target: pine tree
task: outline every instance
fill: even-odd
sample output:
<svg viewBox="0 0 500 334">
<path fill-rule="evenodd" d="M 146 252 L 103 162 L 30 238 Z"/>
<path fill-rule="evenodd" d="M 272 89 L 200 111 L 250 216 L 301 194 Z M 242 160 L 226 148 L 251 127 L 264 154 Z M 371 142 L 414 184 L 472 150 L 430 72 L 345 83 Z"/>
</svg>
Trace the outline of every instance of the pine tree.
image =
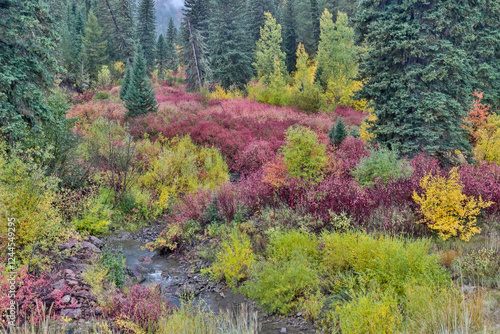
<svg viewBox="0 0 500 334">
<path fill-rule="evenodd" d="M 126 87 L 125 104 L 127 111 L 128 109 L 127 117 L 133 117 L 151 112 L 156 112 L 158 108 L 158 104 L 156 98 L 156 94 L 153 85 L 148 79 L 146 61 L 139 43 L 135 52 L 133 65 L 132 76 L 127 89 Z"/>
<path fill-rule="evenodd" d="M 85 37 L 83 41 L 87 66 L 87 70 L 91 80 L 95 80 L 97 78 L 97 74 L 102 65 L 106 64 L 108 59 L 107 52 L 107 41 L 102 38 L 103 31 L 99 25 L 97 18 L 91 9 L 88 16 L 87 26 L 85 32 Z"/>
<path fill-rule="evenodd" d="M 190 18 L 191 26 L 200 33 L 206 38 L 208 35 L 208 30 L 209 6 L 209 0 L 185 0 L 182 12 L 185 17 L 189 16 Z M 184 41 L 186 41 L 189 37 L 187 31 Z"/>
<path fill-rule="evenodd" d="M 377 119 L 369 130 L 376 135 L 376 141 L 404 154 L 413 155 L 424 149 L 427 153 L 436 156 L 444 161 L 449 161 L 457 149 L 465 155 L 471 150 L 467 141 L 462 119 L 467 115 L 473 90 L 473 75 L 470 58 L 464 50 L 464 41 L 473 35 L 474 17 L 472 13 L 473 1 L 439 0 L 428 3 L 416 2 L 365 0 L 360 3 L 356 24 L 357 33 L 360 38 L 359 42 L 370 46 L 360 67 L 359 79 L 363 80 L 364 84 L 358 98 L 365 98 L 372 101 Z"/>
<path fill-rule="evenodd" d="M 167 31 L 166 41 L 167 57 L 167 69 L 176 71 L 178 67 L 178 58 L 176 45 L 177 37 L 177 30 L 175 26 L 172 18 L 171 17 Z"/>
<path fill-rule="evenodd" d="M 277 23 L 275 18 L 268 12 L 265 13 L 266 21 L 264 27 L 260 28 L 261 36 L 257 44 L 255 56 L 255 61 L 254 65 L 257 73 L 257 77 L 264 83 L 269 83 L 270 76 L 274 71 L 275 67 L 274 63 L 276 59 L 279 63 L 279 68 L 283 70 L 285 67 L 284 60 L 285 62 L 285 55 L 281 50 L 282 41 L 281 30 L 281 25 Z"/>
<path fill-rule="evenodd" d="M 474 28 L 475 34 L 475 38 L 471 38 L 468 44 L 468 51 L 472 56 L 474 61 L 472 66 L 475 70 L 475 90 L 484 92 L 483 103 L 491 104 L 494 109 L 500 109 L 500 1 L 493 1 L 481 0 L 475 7 L 475 20 L 477 23 Z"/>
<path fill-rule="evenodd" d="M 342 118 L 340 118 L 336 124 L 332 124 L 332 127 L 329 133 L 329 138 L 331 143 L 336 146 L 338 147 L 342 142 L 345 138 L 347 138 L 348 134 L 344 124 L 342 120 Z"/>
<path fill-rule="evenodd" d="M 253 72 L 252 67 L 252 47 L 249 39 L 247 23 L 245 19 L 244 0 L 211 0 L 209 24 L 209 30 L 210 32 L 208 42 L 210 49 L 211 66 L 214 80 L 219 83 L 225 88 L 235 85 L 241 88 L 246 84 L 251 77 Z"/>
<path fill-rule="evenodd" d="M 311 12 L 312 27 L 313 43 L 314 50 L 317 50 L 318 45 L 320 38 L 320 26 L 319 13 L 318 4 L 317 0 L 310 0 Z"/>
<path fill-rule="evenodd" d="M 137 31 L 136 35 L 143 49 L 144 56 L 146 60 L 147 69 L 152 70 L 154 66 L 155 55 L 154 52 L 156 33 L 156 17 L 154 4 L 154 0 L 141 0 L 138 11 L 137 22 Z"/>
<path fill-rule="evenodd" d="M 158 41 L 156 45 L 156 67 L 158 71 L 158 76 L 161 80 L 163 77 L 163 75 L 166 68 L 167 58 L 168 54 L 167 47 L 163 34 L 159 34 Z"/>
<path fill-rule="evenodd" d="M 127 100 L 127 96 L 128 90 L 129 89 L 132 77 L 132 68 L 129 62 L 127 62 L 125 71 L 124 76 L 120 90 L 119 96 L 122 101 L 126 101 Z"/>
<path fill-rule="evenodd" d="M 200 32 L 190 25 L 190 18 L 185 16 L 184 24 L 189 32 L 190 37 L 187 44 L 184 47 L 184 60 L 187 65 L 186 74 L 186 78 L 187 90 L 192 91 L 199 90 L 204 84 L 210 76 L 210 70 L 207 58 L 207 49 L 208 49 Z"/>
<path fill-rule="evenodd" d="M 285 11 L 284 15 L 283 40 L 284 51 L 286 55 L 285 61 L 288 72 L 295 71 L 297 58 L 296 57 L 297 42 L 296 27 L 296 18 L 294 8 L 294 0 L 286 0 Z"/>
<path fill-rule="evenodd" d="M 260 29 L 265 26 L 266 18 L 264 13 L 268 12 L 274 15 L 274 1 L 270 0 L 253 0 L 248 2 L 248 8 L 249 32 L 252 42 L 250 43 L 255 44 L 260 38 Z"/>
<path fill-rule="evenodd" d="M 115 59 L 120 59 L 130 58 L 133 53 L 133 44 L 134 32 L 133 28 L 134 24 L 132 14 L 132 0 L 99 0 L 97 10 L 99 14 L 98 18 L 104 32 L 104 36 L 109 42 L 110 55 Z"/>
</svg>

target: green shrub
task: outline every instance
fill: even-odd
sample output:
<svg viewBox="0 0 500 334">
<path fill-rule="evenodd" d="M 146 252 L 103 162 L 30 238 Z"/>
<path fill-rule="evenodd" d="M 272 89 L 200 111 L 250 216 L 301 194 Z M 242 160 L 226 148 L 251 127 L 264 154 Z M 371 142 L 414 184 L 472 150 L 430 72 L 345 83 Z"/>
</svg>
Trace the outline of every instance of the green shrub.
<svg viewBox="0 0 500 334">
<path fill-rule="evenodd" d="M 319 275 L 317 270 L 311 267 L 306 257 L 298 256 L 288 261 L 282 261 L 257 265 L 251 273 L 251 277 L 242 288 L 241 291 L 248 296 L 258 301 L 266 312 L 273 313 L 288 314 L 297 310 L 299 303 L 299 298 L 309 291 L 316 291 L 318 287 Z"/>
<path fill-rule="evenodd" d="M 269 245 L 267 249 L 267 256 L 272 261 L 288 261 L 298 257 L 302 257 L 308 260 L 309 265 L 317 263 L 319 256 L 319 246 L 317 238 L 314 234 L 299 230 L 294 230 L 285 232 L 278 230 L 270 233 L 269 241 Z"/>
<path fill-rule="evenodd" d="M 15 238 L 16 250 L 16 265 L 26 264 L 32 255 L 31 266 L 43 268 L 52 261 L 50 257 L 44 255 L 54 251 L 54 246 L 66 239 L 70 230 L 69 226 L 64 225 L 60 214 L 54 204 L 59 179 L 46 176 L 46 170 L 34 162 L 29 151 L 20 152 L 11 147 L 8 154 L 6 144 L 0 139 L 0 218 L 2 222 L 0 226 L 0 234 Z M 7 247 L 0 251 L 1 258 L 7 251 Z M 36 246 L 36 252 L 32 251 Z"/>
<path fill-rule="evenodd" d="M 73 222 L 76 229 L 81 232 L 84 232 L 99 236 L 107 233 L 108 229 L 111 224 L 111 220 L 113 213 L 112 205 L 109 202 L 109 198 L 112 197 L 112 191 L 108 189 L 101 189 L 97 195 L 89 198 L 84 204 L 84 208 L 82 208 L 82 213 L 79 217 L 75 218 Z"/>
<path fill-rule="evenodd" d="M 373 185 L 377 180 L 381 180 L 384 183 L 397 179 L 410 177 L 412 172 L 411 166 L 404 159 L 399 159 L 396 151 L 391 151 L 385 148 L 381 148 L 378 150 L 371 150 L 371 154 L 367 157 L 363 157 L 353 170 L 352 174 L 362 187 Z"/>
<path fill-rule="evenodd" d="M 99 92 L 95 93 L 93 100 L 95 101 L 98 100 L 107 100 L 111 99 L 111 95 L 109 91 L 97 91 Z"/>
<path fill-rule="evenodd" d="M 317 113 L 320 107 L 323 98 L 320 90 L 317 86 L 313 85 L 306 85 L 303 89 L 293 93 L 289 95 L 290 102 L 289 104 L 293 105 L 307 113 Z"/>
<path fill-rule="evenodd" d="M 245 234 L 234 231 L 230 236 L 229 240 L 225 240 L 222 244 L 222 250 L 218 253 L 217 258 L 212 268 L 214 275 L 218 278 L 224 278 L 231 288 L 235 288 L 239 282 L 247 278 L 249 272 L 255 261 L 255 256 L 251 248 L 251 243 L 249 237 Z"/>
<path fill-rule="evenodd" d="M 270 241 L 266 251 L 269 261 L 255 268 L 252 272 L 251 278 L 241 290 L 250 297 L 255 299 L 269 312 L 275 312 L 286 314 L 296 310 L 300 302 L 299 298 L 304 296 L 306 292 L 317 291 L 319 276 L 317 266 L 319 251 L 317 238 L 312 234 L 298 230 L 288 232 L 276 231 L 270 232 Z"/>
<path fill-rule="evenodd" d="M 125 259 L 121 250 L 112 250 L 106 246 L 100 255 L 99 261 L 107 270 L 107 276 L 110 282 L 113 282 L 117 288 L 122 288 L 125 281 L 125 274 L 124 270 L 125 264 Z"/>
<path fill-rule="evenodd" d="M 487 249 L 483 248 L 479 250 L 474 250 L 461 258 L 456 258 L 453 263 L 453 267 L 460 272 L 465 283 L 474 284 L 479 283 L 488 286 L 495 287 L 500 287 L 500 251 L 492 249 Z"/>
<path fill-rule="evenodd" d="M 302 180 L 319 181 L 322 179 L 322 171 L 327 162 L 326 151 L 326 144 L 319 143 L 317 134 L 309 128 L 302 126 L 292 126 L 285 132 L 287 143 L 283 149 L 283 158 L 286 165 L 291 176 Z"/>
<path fill-rule="evenodd" d="M 385 294 L 372 292 L 371 293 L 360 295 L 355 295 L 352 300 L 337 306 L 334 313 L 338 319 L 338 324 L 343 334 L 389 334 L 399 332 L 402 321 L 402 316 L 398 308 L 398 300 L 389 293 Z"/>
<path fill-rule="evenodd" d="M 360 285 L 375 285 L 394 289 L 395 293 L 401 296 L 404 295 L 404 287 L 408 282 L 413 281 L 425 285 L 443 284 L 450 281 L 450 276 L 439 264 L 439 255 L 429 255 L 431 243 L 425 239 L 411 241 L 403 238 L 384 236 L 377 237 L 355 232 L 347 232 L 342 234 L 325 232 L 322 236 L 324 247 L 322 253 L 322 267 L 329 277 L 334 277 L 340 271 L 353 271 Z"/>
</svg>

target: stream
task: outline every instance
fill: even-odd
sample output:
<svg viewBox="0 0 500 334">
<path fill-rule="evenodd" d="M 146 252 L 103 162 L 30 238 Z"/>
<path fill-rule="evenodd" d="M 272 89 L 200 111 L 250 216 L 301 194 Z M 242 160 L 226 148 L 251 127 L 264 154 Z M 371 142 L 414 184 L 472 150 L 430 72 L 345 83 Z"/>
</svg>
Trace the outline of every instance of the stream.
<svg viewBox="0 0 500 334">
<path fill-rule="evenodd" d="M 153 252 L 141 249 L 142 245 L 140 241 L 131 239 L 121 239 L 116 237 L 106 241 L 109 246 L 116 249 L 121 249 L 126 260 L 126 265 L 130 268 L 141 266 L 145 272 L 145 279 L 141 284 L 159 283 L 164 289 L 170 300 L 170 304 L 178 306 L 181 304 L 180 298 L 175 295 L 181 285 L 187 284 L 195 286 L 202 286 L 200 272 L 191 274 L 187 273 L 188 264 L 182 262 L 174 256 L 160 256 Z M 217 286 L 212 289 L 208 289 L 202 288 L 194 300 L 198 301 L 202 300 L 210 309 L 217 313 L 222 311 L 239 309 L 242 303 L 252 304 L 250 300 L 241 294 L 233 292 L 221 284 L 214 284 Z M 316 333 L 311 324 L 306 324 L 295 317 L 285 318 L 280 318 L 268 315 L 259 311 L 258 315 L 262 328 L 260 332 L 264 334 L 285 333 Z M 150 258 L 150 261 L 143 261 L 144 258 Z"/>
</svg>

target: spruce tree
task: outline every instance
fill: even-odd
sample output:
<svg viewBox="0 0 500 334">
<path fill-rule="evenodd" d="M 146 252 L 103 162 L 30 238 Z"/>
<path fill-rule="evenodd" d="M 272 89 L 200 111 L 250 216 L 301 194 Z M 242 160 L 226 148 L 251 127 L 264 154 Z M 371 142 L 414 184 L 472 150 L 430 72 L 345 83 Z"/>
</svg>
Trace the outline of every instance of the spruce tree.
<svg viewBox="0 0 500 334">
<path fill-rule="evenodd" d="M 127 93 L 130 86 L 130 84 L 132 77 L 132 68 L 129 62 L 127 62 L 125 71 L 124 76 L 120 90 L 119 96 L 122 101 L 126 101 Z"/>
<path fill-rule="evenodd" d="M 483 103 L 492 105 L 493 109 L 500 109 L 500 1 L 494 1 L 480 0 L 475 7 L 475 36 L 468 43 L 468 53 L 472 55 L 475 80 L 474 90 L 484 92 L 483 99 Z"/>
<path fill-rule="evenodd" d="M 296 26 L 296 18 L 294 8 L 294 0 L 286 0 L 285 10 L 284 14 L 283 41 L 284 51 L 286 55 L 285 61 L 288 72 L 295 71 L 297 58 L 296 55 L 296 50 L 298 45 L 297 41 Z"/>
<path fill-rule="evenodd" d="M 252 46 L 249 39 L 247 22 L 244 9 L 245 4 L 245 0 L 211 0 L 210 5 L 209 31 L 210 31 L 208 42 L 210 48 L 211 66 L 214 80 L 219 83 L 225 88 L 235 85 L 241 88 L 248 82 L 252 75 Z"/>
<path fill-rule="evenodd" d="M 413 155 L 423 150 L 445 161 L 449 161 L 457 151 L 467 154 L 470 150 L 462 120 L 467 114 L 473 89 L 473 75 L 470 58 L 464 50 L 464 43 L 473 33 L 474 17 L 472 13 L 473 1 L 439 0 L 428 3 L 409 1 L 390 0 L 382 2 L 375 0 L 365 0 L 360 3 L 356 20 L 357 33 L 360 38 L 359 42 L 370 46 L 360 67 L 359 79 L 363 80 L 364 85 L 357 97 L 371 100 L 377 119 L 369 130 L 376 135 L 376 141 L 404 154 Z"/>
<path fill-rule="evenodd" d="M 177 30 L 175 26 L 172 18 L 170 18 L 169 25 L 167 31 L 166 39 L 167 61 L 167 69 L 175 71 L 178 67 L 178 58 L 176 45 L 177 37 Z"/>
<path fill-rule="evenodd" d="M 285 55 L 281 49 L 282 42 L 281 27 L 272 16 L 269 12 L 265 13 L 266 20 L 265 25 L 260 29 L 261 33 L 261 36 L 257 44 L 255 55 L 255 62 L 254 64 L 258 79 L 265 83 L 269 83 L 271 74 L 274 73 L 275 66 L 274 63 L 277 59 L 280 69 L 285 69 Z"/>
<path fill-rule="evenodd" d="M 270 0 L 253 0 L 248 2 L 248 14 L 247 18 L 249 21 L 249 34 L 253 44 L 259 40 L 260 36 L 260 30 L 264 25 L 266 21 L 265 12 L 270 12 L 268 13 L 274 14 L 274 1 Z"/>
<path fill-rule="evenodd" d="M 159 34 L 158 41 L 156 45 L 156 67 L 158 71 L 158 76 L 161 80 L 163 77 L 163 75 L 166 68 L 167 58 L 168 54 L 167 47 L 163 34 Z"/>
<path fill-rule="evenodd" d="M 312 29 L 313 43 L 314 51 L 318 50 L 317 49 L 320 38 L 320 26 L 319 13 L 318 4 L 317 0 L 310 0 L 311 11 Z"/>
<path fill-rule="evenodd" d="M 347 138 L 348 134 L 344 124 L 342 120 L 342 118 L 341 118 L 337 121 L 336 125 L 332 123 L 332 127 L 329 133 L 329 138 L 331 143 L 336 146 L 338 147 L 342 142 L 345 138 Z"/>
<path fill-rule="evenodd" d="M 0 6 L 0 69 L 0 133 L 9 143 L 18 142 L 27 136 L 29 132 L 43 134 L 46 125 L 57 120 L 57 116 L 47 105 L 44 95 L 49 88 L 53 87 L 53 80 L 59 69 L 54 53 L 59 36 L 54 28 L 54 23 L 46 3 L 35 0 L 26 0 L 21 2 L 16 0 L 4 0 Z"/>
<path fill-rule="evenodd" d="M 133 117 L 151 112 L 156 112 L 158 108 L 158 104 L 156 98 L 156 94 L 153 85 L 148 79 L 146 61 L 139 43 L 134 56 L 132 75 L 128 88 L 126 88 L 125 102 L 126 109 L 128 110 L 127 117 Z"/>
<path fill-rule="evenodd" d="M 208 35 L 208 29 L 209 7 L 209 0 L 185 0 L 182 12 L 185 17 L 189 16 L 192 27 L 200 33 L 206 38 Z M 189 38 L 186 33 L 185 41 Z"/>
<path fill-rule="evenodd" d="M 192 91 L 199 90 L 204 84 L 210 76 L 210 70 L 208 61 L 207 50 L 208 49 L 204 41 L 204 37 L 195 28 L 191 26 L 189 17 L 185 17 L 183 24 L 189 33 L 189 38 L 183 49 L 184 62 L 187 66 L 186 73 L 186 78 L 187 90 Z"/>
<path fill-rule="evenodd" d="M 85 32 L 85 37 L 83 41 L 87 66 L 87 71 L 91 79 L 92 80 L 96 80 L 98 72 L 102 65 L 105 65 L 108 59 L 107 50 L 107 40 L 102 39 L 103 31 L 98 22 L 97 18 L 91 9 L 88 15 L 87 26 Z"/>
<path fill-rule="evenodd" d="M 98 18 L 104 32 L 104 36 L 108 41 L 109 45 L 110 55 L 113 59 L 121 59 L 130 58 L 133 53 L 133 43 L 134 33 L 133 29 L 134 25 L 132 14 L 132 0 L 99 0 L 97 10 L 99 14 Z"/>
<path fill-rule="evenodd" d="M 137 21 L 137 29 L 136 36 L 142 46 L 145 59 L 148 70 L 152 70 L 154 66 L 155 55 L 154 52 L 156 33 L 156 14 L 154 4 L 154 0 L 141 0 L 138 10 Z"/>
</svg>

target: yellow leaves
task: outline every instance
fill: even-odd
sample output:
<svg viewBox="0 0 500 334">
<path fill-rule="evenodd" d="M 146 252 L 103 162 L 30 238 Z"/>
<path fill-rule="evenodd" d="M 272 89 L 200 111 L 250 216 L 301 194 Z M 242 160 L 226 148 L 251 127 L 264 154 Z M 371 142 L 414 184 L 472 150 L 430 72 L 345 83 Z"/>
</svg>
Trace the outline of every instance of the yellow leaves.
<svg viewBox="0 0 500 334">
<path fill-rule="evenodd" d="M 370 124 L 374 123 L 377 119 L 377 118 L 376 114 L 372 111 L 370 111 L 369 114 L 368 118 L 367 118 L 361 123 L 360 130 L 360 137 L 367 143 L 371 142 L 372 140 L 376 138 L 376 135 L 368 131 L 369 126 L 370 128 Z"/>
<path fill-rule="evenodd" d="M 238 90 L 232 90 L 228 89 L 226 90 L 219 85 L 218 84 L 215 86 L 215 90 L 210 93 L 209 97 L 212 99 L 226 100 L 227 99 L 234 99 L 243 97 L 243 94 Z"/>
<path fill-rule="evenodd" d="M 113 64 L 114 69 L 120 73 L 121 74 L 123 74 L 125 70 L 125 64 L 122 62 L 118 61 Z"/>
<path fill-rule="evenodd" d="M 214 263 L 212 268 L 215 275 L 220 278 L 224 277 L 227 283 L 231 288 L 235 288 L 238 282 L 247 277 L 248 271 L 253 265 L 255 261 L 255 256 L 251 247 L 252 245 L 248 236 L 235 230 L 231 235 L 228 241 L 224 241 L 222 245 L 223 250 L 218 253 L 216 262 Z"/>
<path fill-rule="evenodd" d="M 421 222 L 426 224 L 432 229 L 436 230 L 441 238 L 445 240 L 451 237 L 457 237 L 468 242 L 472 236 L 481 231 L 476 225 L 477 216 L 481 213 L 481 209 L 486 208 L 493 204 L 492 202 L 485 202 L 480 198 L 469 197 L 462 193 L 462 187 L 457 168 L 453 168 L 450 172 L 448 178 L 438 175 L 434 176 L 430 173 L 422 178 L 420 184 L 425 192 L 421 195 L 414 191 L 413 198 L 416 203 L 420 205 L 420 210 L 424 218 Z"/>
<path fill-rule="evenodd" d="M 489 115 L 489 120 L 484 127 L 478 130 L 478 138 L 481 138 L 478 142 L 474 152 L 477 159 L 484 160 L 491 162 L 495 162 L 500 164 L 500 116 L 495 114 Z"/>
<path fill-rule="evenodd" d="M 148 189 L 155 190 L 158 196 L 158 200 L 157 205 L 163 209 L 167 208 L 169 203 L 180 195 L 187 193 L 199 188 L 212 189 L 229 180 L 227 165 L 217 149 L 198 147 L 193 143 L 189 136 L 179 139 L 165 140 L 162 148 L 157 157 L 153 159 L 148 167 L 147 171 L 140 179 L 142 186 Z"/>
</svg>

